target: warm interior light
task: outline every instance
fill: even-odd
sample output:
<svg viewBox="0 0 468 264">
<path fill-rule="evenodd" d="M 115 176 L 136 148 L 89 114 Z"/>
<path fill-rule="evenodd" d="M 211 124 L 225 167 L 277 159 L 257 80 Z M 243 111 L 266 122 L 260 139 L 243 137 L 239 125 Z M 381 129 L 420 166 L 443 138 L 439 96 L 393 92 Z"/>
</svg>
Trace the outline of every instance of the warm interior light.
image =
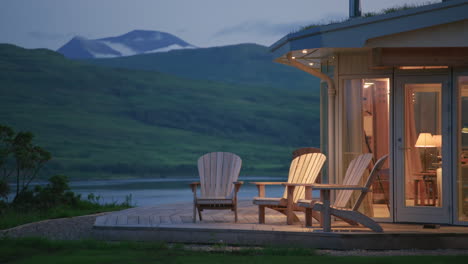
<svg viewBox="0 0 468 264">
<path fill-rule="evenodd" d="M 433 135 L 433 141 L 435 146 L 440 148 L 442 145 L 442 135 Z"/>
<path fill-rule="evenodd" d="M 468 133 L 468 127 L 463 127 L 461 132 L 464 133 Z"/>
<path fill-rule="evenodd" d="M 307 50 L 305 49 L 301 51 L 303 52 L 302 53 L 306 54 L 307 52 Z"/>
<path fill-rule="evenodd" d="M 427 165 L 429 161 L 430 163 L 430 157 L 428 157 L 426 152 L 426 148 L 435 147 L 436 147 L 433 137 L 431 133 L 420 133 L 415 145 L 415 147 L 422 148 L 424 148 L 423 161 L 423 171 L 427 171 Z"/>
<path fill-rule="evenodd" d="M 420 133 L 415 145 L 415 147 L 436 147 L 433 137 L 431 133 Z"/>
<path fill-rule="evenodd" d="M 447 66 L 402 66 L 397 68 L 404 70 L 416 70 L 433 69 L 446 69 L 449 67 Z"/>
<path fill-rule="evenodd" d="M 364 84 L 364 88 L 367 88 L 375 84 L 372 82 L 365 82 Z"/>
<path fill-rule="evenodd" d="M 292 59 L 296 59 L 296 57 L 292 56 Z"/>
<path fill-rule="evenodd" d="M 308 64 L 311 66 L 313 66 L 315 64 L 312 62 Z"/>
</svg>

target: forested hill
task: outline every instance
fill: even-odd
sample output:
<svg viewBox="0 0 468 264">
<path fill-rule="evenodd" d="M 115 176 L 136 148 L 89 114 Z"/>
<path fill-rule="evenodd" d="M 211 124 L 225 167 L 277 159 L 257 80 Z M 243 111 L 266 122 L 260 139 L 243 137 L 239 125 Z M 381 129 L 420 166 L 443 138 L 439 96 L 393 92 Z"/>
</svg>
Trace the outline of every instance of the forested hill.
<svg viewBox="0 0 468 264">
<path fill-rule="evenodd" d="M 243 160 L 242 175 L 266 175 L 286 173 L 289 166 L 291 151 L 299 146 L 317 146 L 319 141 L 319 94 L 310 90 L 278 88 L 266 85 L 241 85 L 202 80 L 191 80 L 157 72 L 107 68 L 67 59 L 57 53 L 45 49 L 29 50 L 10 45 L 2 44 L 0 48 L 0 123 L 22 131 L 31 131 L 36 135 L 35 142 L 53 153 L 53 158 L 45 170 L 49 177 L 53 173 L 65 174 L 75 178 L 136 177 L 192 176 L 197 174 L 196 159 L 207 151 L 228 151 L 237 153 Z"/>
<path fill-rule="evenodd" d="M 106 66 L 130 69 L 134 69 L 156 71 L 175 75 L 187 78 L 199 80 L 209 80 L 226 83 L 274 87 L 289 89 L 298 89 L 310 91 L 318 93 L 319 81 L 314 77 L 306 73 L 292 67 L 273 62 L 275 58 L 273 54 L 264 46 L 253 44 L 240 44 L 235 45 L 207 48 L 177 50 L 161 53 L 144 54 L 132 56 L 107 59 L 95 59 L 89 60 L 89 62 Z"/>
</svg>

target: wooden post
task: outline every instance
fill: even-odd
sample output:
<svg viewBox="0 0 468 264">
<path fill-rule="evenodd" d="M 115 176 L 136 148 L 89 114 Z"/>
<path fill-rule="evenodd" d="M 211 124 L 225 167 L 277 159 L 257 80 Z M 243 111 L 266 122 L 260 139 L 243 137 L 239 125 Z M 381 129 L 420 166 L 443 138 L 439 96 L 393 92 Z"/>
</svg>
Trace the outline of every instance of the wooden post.
<svg viewBox="0 0 468 264">
<path fill-rule="evenodd" d="M 257 184 L 258 194 L 259 197 L 265 197 L 265 187 L 266 186 L 262 185 Z"/>
<path fill-rule="evenodd" d="M 295 186 L 287 186 L 287 209 L 286 207 L 287 223 L 288 225 L 292 225 L 294 220 L 294 215 L 293 211 L 294 201 L 293 202 L 294 192 Z"/>
<path fill-rule="evenodd" d="M 306 227 L 312 227 L 312 208 L 307 207 L 305 210 L 305 221 Z M 312 187 L 310 186 L 305 186 L 305 199 L 308 200 L 312 200 Z"/>
<path fill-rule="evenodd" d="M 330 190 L 320 190 L 322 199 L 323 206 L 323 210 L 321 216 L 322 220 L 321 222 L 323 226 L 323 231 L 326 232 L 331 232 L 331 224 L 330 205 Z"/>
<path fill-rule="evenodd" d="M 265 206 L 261 205 L 259 205 L 259 222 L 260 224 L 264 224 L 265 222 Z"/>
</svg>

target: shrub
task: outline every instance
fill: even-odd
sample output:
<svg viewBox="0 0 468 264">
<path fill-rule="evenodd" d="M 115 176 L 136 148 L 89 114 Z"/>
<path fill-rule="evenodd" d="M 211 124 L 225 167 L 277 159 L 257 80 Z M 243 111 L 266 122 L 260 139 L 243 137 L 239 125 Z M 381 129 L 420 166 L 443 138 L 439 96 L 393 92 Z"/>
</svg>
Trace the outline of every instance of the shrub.
<svg viewBox="0 0 468 264">
<path fill-rule="evenodd" d="M 35 186 L 34 190 L 28 190 L 23 192 L 14 200 L 13 205 L 18 208 L 34 208 L 43 210 L 59 206 L 66 206 L 75 207 L 79 204 L 80 200 L 80 195 L 77 195 L 71 191 L 68 182 L 68 178 L 63 175 L 56 175 L 49 178 L 49 183 L 45 187 L 39 186 Z"/>
</svg>

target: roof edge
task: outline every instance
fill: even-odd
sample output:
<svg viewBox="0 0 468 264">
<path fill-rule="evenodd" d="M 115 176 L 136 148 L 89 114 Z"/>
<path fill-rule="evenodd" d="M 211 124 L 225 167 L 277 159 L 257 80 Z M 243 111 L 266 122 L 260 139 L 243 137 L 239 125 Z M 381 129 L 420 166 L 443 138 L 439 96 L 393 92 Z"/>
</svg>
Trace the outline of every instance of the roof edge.
<svg viewBox="0 0 468 264">
<path fill-rule="evenodd" d="M 468 4 L 468 0 L 453 0 L 414 8 L 370 17 L 361 17 L 350 19 L 344 22 L 314 27 L 306 30 L 290 33 L 286 35 L 274 43 L 269 47 L 270 51 L 275 53 L 284 48 L 285 45 L 291 41 L 322 34 L 323 33 L 345 29 L 388 20 L 396 19 L 402 17 L 437 11 L 442 9 L 451 8 Z"/>
</svg>

